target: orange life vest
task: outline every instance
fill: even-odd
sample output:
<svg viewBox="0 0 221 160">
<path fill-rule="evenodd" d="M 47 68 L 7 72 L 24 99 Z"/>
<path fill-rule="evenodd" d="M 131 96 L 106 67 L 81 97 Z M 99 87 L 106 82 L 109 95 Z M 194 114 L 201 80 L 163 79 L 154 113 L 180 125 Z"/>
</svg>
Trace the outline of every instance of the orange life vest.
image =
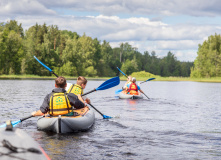
<svg viewBox="0 0 221 160">
<path fill-rule="evenodd" d="M 130 94 L 138 95 L 138 88 L 136 84 L 135 83 L 131 83 L 129 88 L 128 91 Z"/>
</svg>

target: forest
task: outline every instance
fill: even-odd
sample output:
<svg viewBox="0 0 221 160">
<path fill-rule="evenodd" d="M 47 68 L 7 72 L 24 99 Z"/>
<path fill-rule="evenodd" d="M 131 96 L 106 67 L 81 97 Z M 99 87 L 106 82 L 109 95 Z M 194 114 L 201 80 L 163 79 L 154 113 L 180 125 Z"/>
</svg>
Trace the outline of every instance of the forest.
<svg viewBox="0 0 221 160">
<path fill-rule="evenodd" d="M 205 40 L 202 45 L 199 45 L 198 53 L 197 53 L 198 55 L 194 62 L 194 66 L 191 69 L 191 77 L 202 78 L 221 77 L 221 36 L 216 34 L 208 37 L 208 40 Z"/>
<path fill-rule="evenodd" d="M 54 25 L 47 26 L 46 24 L 41 25 L 36 24 L 24 31 L 21 24 L 14 20 L 12 20 L 6 23 L 0 23 L 0 75 L 33 75 L 48 76 L 51 74 L 32 57 L 35 56 L 59 75 L 74 76 L 103 77 L 109 77 L 119 75 L 117 68 L 118 66 L 122 71 L 128 75 L 134 72 L 144 71 L 156 75 L 164 77 L 174 76 L 185 77 L 189 77 L 191 73 L 191 67 L 194 72 L 194 75 L 198 75 L 196 69 L 200 68 L 199 63 L 200 59 L 198 58 L 197 62 L 194 62 L 197 67 L 193 68 L 193 62 L 184 62 L 178 61 L 176 57 L 172 52 L 168 51 L 165 57 L 158 57 L 155 51 L 140 53 L 136 47 L 134 47 L 128 43 L 122 43 L 118 45 L 120 46 L 113 49 L 107 41 L 101 41 L 96 38 L 93 39 L 85 34 L 81 36 L 78 33 L 66 30 L 59 30 L 58 26 Z"/>
</svg>

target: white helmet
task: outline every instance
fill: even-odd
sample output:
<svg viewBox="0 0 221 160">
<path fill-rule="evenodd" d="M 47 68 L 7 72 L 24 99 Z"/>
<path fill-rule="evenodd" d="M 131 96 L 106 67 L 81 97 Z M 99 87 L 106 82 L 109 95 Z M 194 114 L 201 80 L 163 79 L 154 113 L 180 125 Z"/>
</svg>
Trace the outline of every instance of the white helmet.
<svg viewBox="0 0 221 160">
<path fill-rule="evenodd" d="M 132 79 L 132 82 L 136 82 L 136 78 L 134 76 Z"/>
</svg>

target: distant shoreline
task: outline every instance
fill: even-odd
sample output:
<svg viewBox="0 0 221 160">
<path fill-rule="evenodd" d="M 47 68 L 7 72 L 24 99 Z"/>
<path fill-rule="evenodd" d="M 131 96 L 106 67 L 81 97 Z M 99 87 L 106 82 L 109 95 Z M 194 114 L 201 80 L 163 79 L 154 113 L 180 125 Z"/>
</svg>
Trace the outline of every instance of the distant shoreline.
<svg viewBox="0 0 221 160">
<path fill-rule="evenodd" d="M 156 79 L 152 81 L 185 81 L 202 82 L 206 82 L 221 83 L 221 77 L 205 78 L 199 78 L 181 77 L 166 77 L 154 76 L 152 77 L 136 77 L 137 81 L 145 81 L 149 79 L 150 78 L 156 78 Z M 27 80 L 53 80 L 57 77 L 53 76 L 46 76 L 28 75 L 0 75 L 0 80 L 7 79 L 12 80 L 10 79 Z M 107 80 L 113 77 L 85 77 L 89 80 Z M 78 78 L 76 77 L 66 76 L 64 77 L 68 80 L 75 80 Z M 126 77 L 122 76 L 121 75 L 120 80 L 125 81 L 127 80 Z"/>
</svg>

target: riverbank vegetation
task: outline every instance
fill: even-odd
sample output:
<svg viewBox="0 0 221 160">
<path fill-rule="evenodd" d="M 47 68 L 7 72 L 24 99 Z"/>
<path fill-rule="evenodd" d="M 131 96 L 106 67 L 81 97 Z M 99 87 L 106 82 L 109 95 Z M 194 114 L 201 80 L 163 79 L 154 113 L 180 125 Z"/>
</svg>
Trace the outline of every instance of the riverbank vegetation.
<svg viewBox="0 0 221 160">
<path fill-rule="evenodd" d="M 105 79 L 105 77 L 121 76 L 116 67 L 119 67 L 125 74 L 137 77 L 138 80 L 145 80 L 149 77 L 154 77 L 158 80 L 173 81 L 199 81 L 220 82 L 221 72 L 221 39 L 220 35 L 211 36 L 201 45 L 199 45 L 198 56 L 194 62 L 184 62 L 178 61 L 174 54 L 169 50 L 165 57 L 158 57 L 155 51 L 140 53 L 136 47 L 134 47 L 128 43 L 123 43 L 119 44 L 119 47 L 112 48 L 107 41 L 100 42 L 97 38 L 91 38 L 85 34 L 81 36 L 75 32 L 64 30 L 59 30 L 58 27 L 53 25 L 49 26 L 36 24 L 24 31 L 21 24 L 18 24 L 17 21 L 12 20 L 6 23 L 0 23 L 0 78 L 19 78 L 52 79 L 51 74 L 32 57 L 35 56 L 41 61 L 52 69 L 56 74 L 64 76 L 70 79 L 73 79 L 81 75 L 82 76 L 88 77 L 88 79 Z M 125 80 L 122 75 L 122 80 Z"/>
<path fill-rule="evenodd" d="M 151 75 L 149 76 L 138 76 L 141 74 L 139 73 L 134 72 L 133 74 L 132 72 L 132 76 L 136 77 L 137 81 L 145 81 L 149 79 L 150 78 L 156 78 L 156 79 L 152 81 L 187 81 L 204 82 L 221 82 L 221 77 L 204 78 L 200 78 L 182 77 L 163 77 L 156 75 L 151 74 L 149 73 L 145 73 Z M 28 75 L 0 75 L 0 79 L 24 79 L 45 80 L 54 80 L 55 78 L 55 76 L 54 75 L 48 76 Z M 106 80 L 112 78 L 110 77 L 85 77 L 89 80 Z M 66 79 L 70 81 L 71 80 L 76 80 L 77 78 L 78 77 L 66 76 L 65 77 Z M 127 78 L 123 76 L 120 76 L 120 80 L 125 81 L 127 80 Z"/>
<path fill-rule="evenodd" d="M 191 77 L 201 78 L 206 77 L 206 78 L 215 77 L 221 77 L 221 36 L 216 34 L 209 37 L 208 36 L 208 40 L 205 40 L 202 45 L 199 45 L 198 51 L 198 55 L 194 62 L 194 67 L 191 68 Z"/>
<path fill-rule="evenodd" d="M 59 30 L 57 26 L 52 25 L 48 27 L 46 24 L 40 25 L 36 24 L 24 31 L 21 24 L 19 24 L 15 21 L 11 20 L 10 22 L 4 23 L 0 23 L 0 74 L 11 75 L 29 75 L 50 76 L 50 73 L 32 57 L 35 56 L 59 75 L 71 76 L 102 77 L 112 77 L 120 74 L 119 73 L 116 67 L 118 67 L 125 73 L 129 75 L 134 72 L 145 71 L 157 75 L 161 75 L 162 77 L 177 76 L 188 77 L 190 74 L 190 69 L 193 65 L 193 62 L 182 62 L 178 61 L 174 54 L 168 50 L 167 56 L 159 58 L 156 54 L 155 51 L 140 53 L 136 47 L 134 47 L 128 43 L 123 43 L 119 44 L 119 47 L 112 48 L 107 41 L 100 42 L 97 38 L 91 38 L 85 34 L 81 36 L 74 32 L 63 30 Z"/>
</svg>

